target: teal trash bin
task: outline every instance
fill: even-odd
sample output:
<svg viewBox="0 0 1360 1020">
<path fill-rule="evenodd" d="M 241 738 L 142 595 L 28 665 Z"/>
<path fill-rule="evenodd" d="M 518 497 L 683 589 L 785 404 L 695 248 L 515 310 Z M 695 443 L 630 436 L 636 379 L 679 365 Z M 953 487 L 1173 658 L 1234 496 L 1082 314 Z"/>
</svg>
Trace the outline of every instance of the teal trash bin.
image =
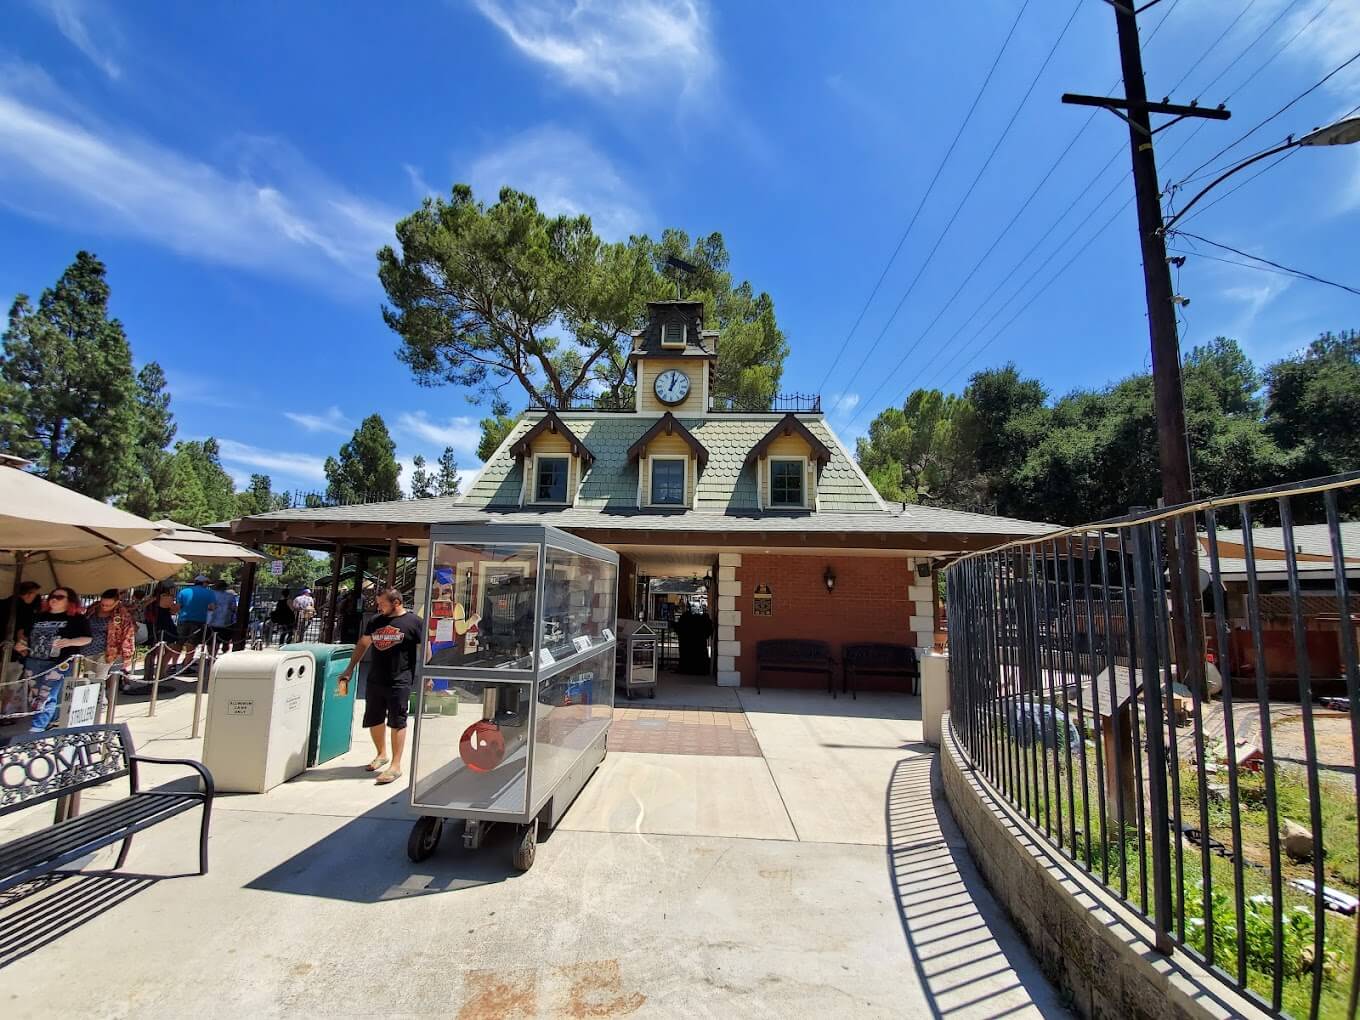
<svg viewBox="0 0 1360 1020">
<path fill-rule="evenodd" d="M 354 650 L 354 644 L 333 644 L 302 642 L 284 645 L 282 650 L 311 652 L 316 662 L 307 762 L 310 768 L 347 753 L 351 747 L 354 708 L 357 691 L 357 677 L 352 680 L 345 695 L 337 694 L 336 681 L 347 665 Z"/>
</svg>

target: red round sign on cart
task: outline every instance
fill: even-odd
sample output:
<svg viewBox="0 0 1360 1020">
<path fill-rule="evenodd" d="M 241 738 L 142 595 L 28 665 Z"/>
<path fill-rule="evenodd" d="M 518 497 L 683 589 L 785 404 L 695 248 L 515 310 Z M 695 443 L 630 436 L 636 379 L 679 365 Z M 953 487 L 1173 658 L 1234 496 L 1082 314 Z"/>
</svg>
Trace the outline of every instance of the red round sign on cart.
<svg viewBox="0 0 1360 1020">
<path fill-rule="evenodd" d="M 470 769 L 480 772 L 487 772 L 497 767 L 505 757 L 505 740 L 496 724 L 487 720 L 480 720 L 467 728 L 460 740 L 459 749 L 461 757 Z"/>
</svg>

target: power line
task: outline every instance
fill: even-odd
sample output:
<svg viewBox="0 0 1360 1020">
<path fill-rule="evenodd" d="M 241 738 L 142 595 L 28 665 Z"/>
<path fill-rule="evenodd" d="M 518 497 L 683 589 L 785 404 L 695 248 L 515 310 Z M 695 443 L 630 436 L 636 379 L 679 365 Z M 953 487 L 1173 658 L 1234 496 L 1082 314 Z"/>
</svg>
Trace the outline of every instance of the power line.
<svg viewBox="0 0 1360 1020">
<path fill-rule="evenodd" d="M 1263 174 L 1299 152 L 1300 148 L 1294 148 L 1286 151 L 1283 155 L 1267 164 L 1211 201 L 1190 212 L 1182 222 L 1189 222 L 1202 214 Z"/>
<path fill-rule="evenodd" d="M 1335 68 L 1320 80 L 1250 129 L 1244 134 L 1199 165 L 1178 183 L 1183 184 L 1221 156 L 1243 142 L 1257 131 L 1280 116 L 1333 77 L 1360 58 L 1360 52 L 1358 52 Z"/>
<path fill-rule="evenodd" d="M 1189 232 L 1176 230 L 1173 235 L 1186 237 L 1232 253 L 1308 280 L 1333 287 L 1360 296 L 1360 288 L 1354 287 L 1326 279 L 1305 271 L 1286 266 L 1274 261 L 1242 251 L 1233 247 Z"/>
<path fill-rule="evenodd" d="M 1005 308 L 1026 292 L 1032 283 L 1049 264 L 1062 253 L 1081 230 L 1105 205 L 1118 188 L 1122 187 L 1131 174 L 1131 170 L 1114 185 L 1063 240 L 1035 269 L 1029 276 L 993 313 L 978 331 L 979 336 L 999 317 Z M 968 353 L 968 344 L 964 344 L 931 376 L 931 384 L 943 376 L 958 359 Z M 1116 210 L 1107 222 L 1080 247 L 1078 254 L 1083 251 L 1134 201 L 1130 198 Z M 995 333 L 992 338 L 971 353 L 968 365 L 997 337 Z M 1001 329 L 1007 328 L 1034 300 L 1033 296 Z M 1073 257 L 1062 268 L 1054 278 L 1076 261 Z M 1040 292 L 1053 282 L 1052 278 Z"/>
<path fill-rule="evenodd" d="M 949 159 L 968 126 L 1029 4 L 1029 0 L 1025 0 L 994 59 L 954 137 L 939 164 L 928 186 L 859 313 L 819 386 L 819 391 L 823 391 L 845 352 L 851 340 L 880 289 L 891 267 L 906 241 L 925 206 Z"/>
<path fill-rule="evenodd" d="M 983 300 L 976 305 L 973 311 L 919 368 L 918 375 L 923 373 L 947 351 L 953 350 L 952 344 L 1016 275 L 1057 228 L 1076 208 L 1098 182 L 1105 172 L 1125 151 L 1122 145 L 1090 180 L 1068 207 L 1015 263 Z M 1033 279 L 1062 249 L 1081 228 L 1128 178 L 1127 172 L 1101 197 L 1084 218 L 1039 266 L 1029 279 Z M 879 384 L 868 399 L 860 402 L 858 411 L 848 424 L 853 424 L 905 364 L 912 351 L 908 351 L 882 378 Z M 1023 290 L 1023 285 L 1001 303 L 976 332 L 984 331 Z"/>
<path fill-rule="evenodd" d="M 1300 0 L 1290 0 L 1288 4 L 1282 8 L 1275 18 L 1266 25 L 1250 44 L 1246 47 L 1208 83 L 1200 89 L 1197 98 L 1201 97 L 1217 84 L 1243 57 L 1260 43 L 1297 4 Z M 1197 126 L 1202 127 L 1204 122 Z"/>
<path fill-rule="evenodd" d="M 888 381 L 901 367 L 950 308 L 968 284 L 1029 207 L 1036 196 L 1071 151 L 1099 111 L 1093 110 L 1091 114 L 1041 179 L 1032 190 L 1008 222 L 992 241 L 955 290 L 945 301 L 933 318 L 912 344 L 894 367 L 883 379 L 868 400 L 874 399 Z M 1018 264 L 978 307 L 974 315 L 997 293 L 1009 278 L 1019 268 Z M 1036 244 L 1035 248 L 1052 232 L 1053 226 Z M 1119 153 L 1101 168 L 1101 174 Z M 867 406 L 869 401 L 862 401 L 860 406 Z M 1085 196 L 1085 191 L 1076 201 Z"/>
<path fill-rule="evenodd" d="M 1175 94 L 1181 86 L 1201 64 L 1216 48 L 1259 0 L 1250 0 L 1247 4 L 1200 56 L 1183 74 L 1174 86 L 1169 90 L 1168 95 Z"/>
<path fill-rule="evenodd" d="M 1295 279 L 1304 279 L 1299 274 L 1270 268 L 1266 266 L 1210 255 L 1191 248 L 1180 248 L 1168 247 L 1168 251 L 1175 254 L 1195 257 L 1201 259 L 1206 259 L 1217 262 Z"/>
<path fill-rule="evenodd" d="M 1248 85 L 1295 41 L 1317 21 L 1326 10 L 1330 7 L 1332 0 L 1325 0 L 1310 19 L 1287 40 L 1279 47 L 1224 99 L 1225 103 Z"/>
<path fill-rule="evenodd" d="M 986 158 L 974 177 L 927 255 L 898 301 L 879 334 L 869 348 L 847 383 L 847 389 L 858 379 L 868 361 L 887 333 L 897 315 L 932 261 L 936 253 L 964 208 L 1007 137 L 1074 20 L 1084 5 L 1084 0 L 1078 0 L 1068 18 L 1003 130 L 997 138 Z"/>
<path fill-rule="evenodd" d="M 963 373 L 1041 296 L 1068 270 L 1095 240 L 1103 234 L 1134 201 L 1132 197 L 1121 206 L 1073 254 L 1071 258 L 1041 287 L 1033 293 L 1028 301 L 984 344 L 976 350 L 968 360 L 944 380 L 946 385 Z"/>
</svg>

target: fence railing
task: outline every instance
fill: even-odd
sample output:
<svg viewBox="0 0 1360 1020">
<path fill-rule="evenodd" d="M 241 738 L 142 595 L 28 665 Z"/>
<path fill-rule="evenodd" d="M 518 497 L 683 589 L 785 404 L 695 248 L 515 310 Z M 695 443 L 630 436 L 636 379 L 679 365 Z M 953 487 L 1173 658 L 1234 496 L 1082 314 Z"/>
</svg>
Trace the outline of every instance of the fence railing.
<svg viewBox="0 0 1360 1020">
<path fill-rule="evenodd" d="M 779 412 L 817 413 L 821 411 L 821 395 L 809 393 L 777 394 L 768 400 L 751 400 L 732 397 L 713 397 L 709 411 L 713 413 L 756 413 Z M 529 411 L 559 410 L 566 411 L 632 412 L 636 410 L 634 397 L 630 394 L 616 397 L 609 392 L 572 398 L 566 401 L 531 400 L 528 406 Z"/>
<path fill-rule="evenodd" d="M 953 724 L 977 770 L 1057 848 L 1147 919 L 1157 949 L 1191 954 L 1271 1011 L 1296 1016 L 1354 1017 L 1360 995 L 1360 970 L 1356 960 L 1360 853 L 1360 671 L 1357 667 L 1360 525 L 1344 523 L 1360 511 L 1359 472 L 1104 521 L 966 556 L 946 569 Z"/>
</svg>

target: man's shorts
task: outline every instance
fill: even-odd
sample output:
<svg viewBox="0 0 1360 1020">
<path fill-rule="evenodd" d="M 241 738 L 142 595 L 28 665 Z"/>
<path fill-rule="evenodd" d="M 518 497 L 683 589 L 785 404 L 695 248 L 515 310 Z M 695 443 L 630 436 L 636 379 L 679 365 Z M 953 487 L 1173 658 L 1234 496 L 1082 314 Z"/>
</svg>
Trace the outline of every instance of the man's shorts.
<svg viewBox="0 0 1360 1020">
<path fill-rule="evenodd" d="M 177 623 L 177 641 L 182 646 L 194 646 L 202 640 L 206 625 L 201 622 L 185 621 Z"/>
<path fill-rule="evenodd" d="M 403 729 L 407 725 L 412 684 L 410 677 L 399 677 L 392 685 L 367 683 L 365 708 L 362 725 L 367 728 L 384 724 L 393 729 Z"/>
</svg>

